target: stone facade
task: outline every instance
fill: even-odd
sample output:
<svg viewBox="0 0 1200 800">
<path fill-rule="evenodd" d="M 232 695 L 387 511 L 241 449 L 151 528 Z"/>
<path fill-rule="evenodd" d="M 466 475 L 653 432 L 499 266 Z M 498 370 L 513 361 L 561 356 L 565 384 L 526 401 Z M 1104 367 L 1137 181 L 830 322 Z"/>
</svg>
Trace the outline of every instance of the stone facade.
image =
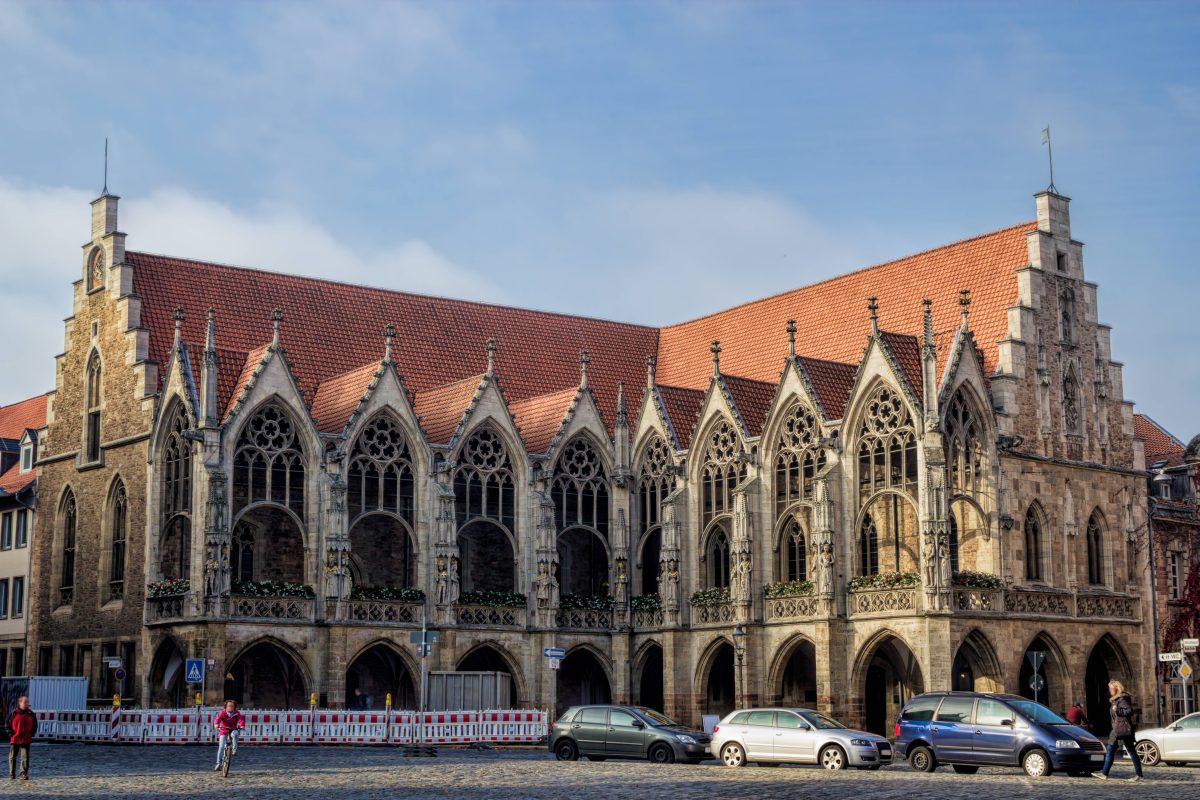
<svg viewBox="0 0 1200 800">
<path fill-rule="evenodd" d="M 644 390 L 589 379 L 589 356 L 580 356 L 577 386 L 508 399 L 502 386 L 529 384 L 519 370 L 500 374 L 494 344 L 478 354 L 482 373 L 439 386 L 410 388 L 402 374 L 409 353 L 442 340 L 397 341 L 381 319 L 378 361 L 309 383 L 307 360 L 291 363 L 289 310 L 273 314 L 270 342 L 226 356 L 221 315 L 209 313 L 202 346 L 189 346 L 189 318 L 176 313 L 172 346 L 163 303 L 193 305 L 188 298 L 134 292 L 138 258 L 125 255 L 113 196 L 97 199 L 40 463 L 44 508 L 35 550 L 34 638 L 44 670 L 101 677 L 99 650 L 118 648 L 132 669 L 126 690 L 137 703 L 164 705 L 186 701 L 178 664 L 189 655 L 210 660 L 209 703 L 229 694 L 256 705 L 303 706 L 311 693 L 332 706 L 389 692 L 398 705 L 415 703 L 421 680 L 408 635 L 426 622 L 440 630 L 430 669 L 508 671 L 516 703 L 545 708 L 610 699 L 655 705 L 688 722 L 753 702 L 805 704 L 883 731 L 908 695 L 930 689 L 981 688 L 1034 694 L 1058 709 L 1085 697 L 1094 704 L 1110 676 L 1148 697 L 1153 688 L 1144 462 L 1105 327 L 1097 321 L 1096 287 L 1084 281 L 1081 245 L 1071 238 L 1066 198 L 1042 192 L 1024 236 L 1028 261 L 1006 278 L 1007 309 L 967 285 L 954 312 L 920 306 L 920 285 L 884 293 L 861 313 L 862 359 L 843 364 L 810 359 L 794 325 L 779 331 L 774 382 L 727 373 L 713 341 L 711 373 L 684 387 L 661 385 L 649 359 Z M 124 585 L 113 590 L 114 497 L 126 492 Z M 915 305 L 920 323 L 909 332 L 887 330 L 888 303 Z M 64 571 L 67 504 L 75 507 L 74 575 Z M 975 320 L 989 313 L 1005 334 L 999 341 L 976 342 Z M 560 670 L 547 669 L 541 651 L 551 644 L 568 650 Z M 1031 650 L 1047 654 L 1035 681 L 1028 663 Z M 757 325 L 752 303 L 742 324 Z"/>
</svg>

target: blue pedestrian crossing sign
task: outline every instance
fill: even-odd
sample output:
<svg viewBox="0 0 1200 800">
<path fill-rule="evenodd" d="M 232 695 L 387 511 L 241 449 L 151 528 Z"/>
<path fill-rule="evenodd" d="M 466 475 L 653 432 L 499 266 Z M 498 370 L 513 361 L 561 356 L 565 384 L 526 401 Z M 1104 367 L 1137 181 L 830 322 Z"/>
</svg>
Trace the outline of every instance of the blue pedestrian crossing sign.
<svg viewBox="0 0 1200 800">
<path fill-rule="evenodd" d="M 188 684 L 204 684 L 205 667 L 203 659 L 196 659 L 187 659 L 185 667 L 185 682 Z"/>
</svg>

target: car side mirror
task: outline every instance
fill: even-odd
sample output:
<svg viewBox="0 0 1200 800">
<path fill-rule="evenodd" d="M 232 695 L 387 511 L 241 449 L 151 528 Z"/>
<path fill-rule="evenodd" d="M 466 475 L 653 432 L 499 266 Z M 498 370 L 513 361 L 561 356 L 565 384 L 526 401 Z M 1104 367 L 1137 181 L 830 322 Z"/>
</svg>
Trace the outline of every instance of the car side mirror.
<svg viewBox="0 0 1200 800">
<path fill-rule="evenodd" d="M 1169 727 L 1169 730 L 1173 731 L 1177 731 L 1181 730 L 1181 726 L 1174 725 Z"/>
<path fill-rule="evenodd" d="M 633 727 L 639 729 L 645 729 L 645 725 L 642 721 L 635 720 L 633 723 Z"/>
<path fill-rule="evenodd" d="M 1011 719 L 1003 719 L 1000 723 L 1001 726 L 1014 727 L 1015 725 L 1015 720 Z"/>
<path fill-rule="evenodd" d="M 812 729 L 810 725 L 805 723 L 801 723 L 799 727 L 800 730 L 803 730 L 808 731 Z"/>
</svg>

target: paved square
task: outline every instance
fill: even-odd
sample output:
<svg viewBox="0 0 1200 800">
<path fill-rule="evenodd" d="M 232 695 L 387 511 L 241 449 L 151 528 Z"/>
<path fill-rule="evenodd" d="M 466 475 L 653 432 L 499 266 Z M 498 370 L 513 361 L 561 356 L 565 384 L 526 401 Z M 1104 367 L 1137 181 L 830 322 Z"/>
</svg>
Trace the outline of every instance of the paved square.
<svg viewBox="0 0 1200 800">
<path fill-rule="evenodd" d="M 959 776 L 944 768 L 931 775 L 914 774 L 905 764 L 874 772 L 833 773 L 810 767 L 729 769 L 715 764 L 658 766 L 640 762 L 558 763 L 542 750 L 506 749 L 484 752 L 444 749 L 436 759 L 406 759 L 390 748 L 243 746 L 228 780 L 212 771 L 216 747 L 148 747 L 57 744 L 34 747 L 33 777 L 28 783 L 0 780 L 0 794 L 30 798 L 106 798 L 140 800 L 154 798 L 236 798 L 240 800 L 384 798 L 461 798 L 506 800 L 536 798 L 672 800 L 676 798 L 760 798 L 767 800 L 813 797 L 830 800 L 937 798 L 941 800 L 1029 797 L 1064 798 L 1200 798 L 1200 769 L 1161 766 L 1147 770 L 1147 781 L 1138 785 L 1125 781 L 1132 773 L 1127 763 L 1113 770 L 1115 781 L 1060 776 L 1034 781 L 1016 770 L 986 770 L 971 776 Z"/>
</svg>

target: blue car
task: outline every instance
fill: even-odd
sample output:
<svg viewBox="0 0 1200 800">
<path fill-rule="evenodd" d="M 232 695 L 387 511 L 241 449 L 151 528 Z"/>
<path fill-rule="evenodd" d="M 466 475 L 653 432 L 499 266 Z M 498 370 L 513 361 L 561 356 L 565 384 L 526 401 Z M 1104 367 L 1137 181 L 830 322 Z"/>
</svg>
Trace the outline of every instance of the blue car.
<svg viewBox="0 0 1200 800">
<path fill-rule="evenodd" d="M 895 727 L 895 748 L 898 756 L 906 759 L 915 771 L 930 772 L 942 765 L 951 765 L 956 773 L 975 773 L 982 766 L 1021 766 L 1030 777 L 1047 776 L 1056 770 L 1075 775 L 1086 775 L 1102 767 L 1105 754 L 1104 744 L 1080 727 L 1071 724 L 1045 706 L 1016 695 L 968 692 L 935 692 L 918 695 L 905 703 Z"/>
</svg>

